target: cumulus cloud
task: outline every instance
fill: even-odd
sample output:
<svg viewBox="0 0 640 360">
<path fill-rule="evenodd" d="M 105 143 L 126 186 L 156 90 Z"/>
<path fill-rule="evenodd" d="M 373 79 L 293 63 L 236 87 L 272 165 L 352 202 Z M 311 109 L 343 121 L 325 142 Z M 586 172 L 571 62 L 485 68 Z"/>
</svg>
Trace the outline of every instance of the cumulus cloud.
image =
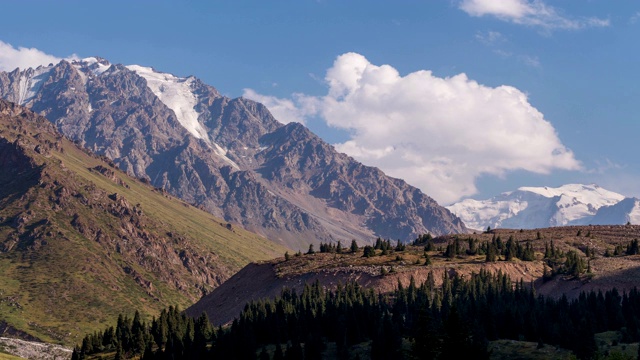
<svg viewBox="0 0 640 360">
<path fill-rule="evenodd" d="M 47 65 L 51 63 L 55 64 L 62 60 L 62 58 L 47 54 L 35 48 L 29 48 L 21 47 L 15 48 L 10 44 L 0 41 L 0 71 L 11 71 L 18 67 L 22 69 L 28 68 L 30 67 L 35 68 L 41 65 Z M 78 59 L 75 54 L 67 58 L 69 59 Z"/>
<path fill-rule="evenodd" d="M 307 97 L 301 94 L 293 94 L 292 99 L 284 99 L 273 96 L 265 95 L 257 93 L 255 90 L 248 88 L 244 88 L 242 97 L 261 103 L 266 106 L 274 117 L 280 122 L 284 124 L 294 122 L 305 123 L 306 117 L 318 112 L 317 111 L 316 106 L 317 102 L 313 98 Z"/>
<path fill-rule="evenodd" d="M 328 95 L 320 97 L 297 95 L 290 103 L 296 107 L 306 107 L 305 114 L 317 113 L 330 126 L 348 131 L 351 137 L 348 141 L 335 145 L 339 151 L 347 153 L 365 164 L 379 167 L 391 176 L 405 179 L 442 203 L 449 203 L 476 193 L 475 180 L 482 174 L 502 176 L 513 169 L 545 174 L 557 169 L 576 170 L 582 168 L 571 151 L 562 144 L 552 125 L 529 103 L 525 94 L 512 86 L 486 87 L 462 74 L 447 78 L 436 77 L 429 71 L 418 71 L 402 76 L 390 65 L 373 65 L 363 55 L 349 52 L 338 57 L 326 74 Z"/>
<path fill-rule="evenodd" d="M 609 20 L 592 17 L 588 17 L 572 18 L 564 16 L 555 8 L 539 0 L 462 0 L 459 4 L 459 8 L 474 17 L 493 16 L 505 21 L 523 25 L 536 26 L 549 30 L 554 29 L 564 29 L 575 30 L 590 27 L 605 27 L 610 25 Z"/>
</svg>

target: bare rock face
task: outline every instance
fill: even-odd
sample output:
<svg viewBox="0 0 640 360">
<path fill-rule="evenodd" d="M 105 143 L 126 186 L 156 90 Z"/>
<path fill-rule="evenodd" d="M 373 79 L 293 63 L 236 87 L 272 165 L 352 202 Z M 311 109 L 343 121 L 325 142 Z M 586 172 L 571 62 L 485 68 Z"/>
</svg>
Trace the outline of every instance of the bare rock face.
<svg viewBox="0 0 640 360">
<path fill-rule="evenodd" d="M 340 153 L 299 124 L 281 125 L 263 105 L 243 98 L 231 99 L 220 95 L 216 89 L 193 77 L 181 78 L 138 66 L 113 65 L 101 58 L 89 58 L 76 62 L 62 61 L 55 65 L 0 74 L 0 97 L 27 106 L 49 119 L 62 134 L 96 153 L 111 159 L 119 168 L 211 213 L 294 248 L 305 249 L 311 243 L 334 241 L 350 242 L 352 238 L 368 243 L 377 237 L 409 240 L 427 232 L 437 234 L 466 232 L 466 228 L 460 220 L 419 190 L 398 179 L 388 177 L 379 169 L 365 166 Z"/>
</svg>

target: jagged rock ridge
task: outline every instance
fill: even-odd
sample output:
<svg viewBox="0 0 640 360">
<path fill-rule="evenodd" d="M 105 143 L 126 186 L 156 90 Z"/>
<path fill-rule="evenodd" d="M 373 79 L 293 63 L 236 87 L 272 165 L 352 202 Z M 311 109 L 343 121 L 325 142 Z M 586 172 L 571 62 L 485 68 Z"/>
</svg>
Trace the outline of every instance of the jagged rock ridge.
<svg viewBox="0 0 640 360">
<path fill-rule="evenodd" d="M 419 190 L 398 179 L 390 178 L 376 168 L 367 167 L 336 151 L 300 124 L 281 125 L 263 105 L 243 98 L 229 99 L 194 77 L 181 78 L 139 66 L 114 65 L 101 58 L 89 58 L 71 63 L 64 60 L 55 65 L 0 74 L 0 96 L 27 106 L 48 118 L 63 134 L 95 152 L 111 159 L 123 170 L 212 213 L 295 248 L 305 248 L 311 242 L 357 239 L 368 243 L 377 237 L 408 240 L 428 231 L 433 234 L 456 233 L 467 231 L 461 221 Z"/>
</svg>

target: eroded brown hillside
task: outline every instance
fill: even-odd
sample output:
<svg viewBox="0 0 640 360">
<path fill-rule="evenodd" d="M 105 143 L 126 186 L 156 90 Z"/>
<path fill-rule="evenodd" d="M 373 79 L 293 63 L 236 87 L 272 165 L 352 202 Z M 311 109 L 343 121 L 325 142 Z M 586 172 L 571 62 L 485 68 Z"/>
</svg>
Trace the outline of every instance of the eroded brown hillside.
<svg viewBox="0 0 640 360">
<path fill-rule="evenodd" d="M 187 306 L 216 287 L 247 263 L 281 254 L 284 249 L 265 239 L 233 226 L 124 174 L 112 164 L 81 149 L 57 133 L 49 121 L 23 108 L 0 100 L 0 249 L 0 320 L 17 329 L 45 340 L 74 344 L 80 336 L 113 322 L 117 315 L 139 309 L 149 317 L 168 305 Z"/>
<path fill-rule="evenodd" d="M 640 226 L 629 225 L 625 226 L 595 226 L 563 227 L 528 230 L 499 229 L 487 233 L 439 237 L 434 239 L 435 250 L 427 252 L 432 264 L 425 266 L 424 245 L 406 247 L 405 251 L 391 251 L 385 255 L 378 249 L 374 257 L 365 258 L 361 249 L 356 253 L 320 253 L 299 255 L 256 264 L 250 264 L 186 311 L 195 317 L 205 311 L 215 324 L 227 323 L 237 316 L 248 301 L 255 299 L 276 297 L 286 287 L 301 290 L 305 283 L 319 282 L 329 288 L 352 281 L 381 293 L 387 293 L 396 288 L 399 281 L 406 287 L 412 276 L 418 284 L 426 280 L 431 272 L 434 280 L 439 285 L 445 272 L 449 275 L 478 273 L 481 269 L 508 274 L 512 280 L 533 283 L 539 294 L 556 297 L 565 294 L 570 297 L 575 297 L 583 291 L 606 290 L 616 287 L 621 292 L 640 285 L 640 255 L 613 255 L 618 244 L 626 251 L 626 246 L 635 239 L 640 239 Z M 533 261 L 514 260 L 504 261 L 504 255 L 499 255 L 496 262 L 487 262 L 485 254 L 467 255 L 469 239 L 476 240 L 478 245 L 499 238 L 504 244 L 510 237 L 523 246 L 529 243 L 533 246 L 535 256 Z M 578 277 L 563 272 L 551 277 L 552 267 L 566 262 L 566 255 L 553 259 L 545 259 L 545 248 L 552 244 L 563 255 L 573 250 L 584 261 L 585 269 Z M 456 238 L 460 240 L 462 254 L 451 257 L 444 256 L 447 245 L 454 243 Z M 549 278 L 544 281 L 545 268 Z M 606 250 L 613 256 L 604 257 Z M 587 247 L 591 256 L 586 257 Z"/>
</svg>

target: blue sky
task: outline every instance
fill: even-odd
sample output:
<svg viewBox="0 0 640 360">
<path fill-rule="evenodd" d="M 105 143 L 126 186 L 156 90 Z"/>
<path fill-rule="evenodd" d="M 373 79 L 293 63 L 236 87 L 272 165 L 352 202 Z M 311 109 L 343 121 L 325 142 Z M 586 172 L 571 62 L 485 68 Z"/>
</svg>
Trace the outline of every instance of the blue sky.
<svg viewBox="0 0 640 360">
<path fill-rule="evenodd" d="M 10 70 L 25 59 L 46 60 L 45 53 L 55 58 L 101 56 L 113 63 L 138 64 L 180 76 L 195 75 L 229 97 L 245 96 L 264 101 L 282 122 L 301 121 L 326 140 L 366 164 L 380 167 L 392 176 L 404 178 L 445 205 L 462 197 L 486 198 L 522 186 L 558 186 L 569 182 L 595 183 L 628 196 L 640 196 L 639 121 L 640 3 L 633 1 L 587 0 L 543 1 L 517 0 L 367 1 L 299 0 L 295 1 L 121 1 L 99 2 L 73 1 L 12 1 L 3 3 L 4 20 L 0 25 L 0 70 Z"/>
</svg>

